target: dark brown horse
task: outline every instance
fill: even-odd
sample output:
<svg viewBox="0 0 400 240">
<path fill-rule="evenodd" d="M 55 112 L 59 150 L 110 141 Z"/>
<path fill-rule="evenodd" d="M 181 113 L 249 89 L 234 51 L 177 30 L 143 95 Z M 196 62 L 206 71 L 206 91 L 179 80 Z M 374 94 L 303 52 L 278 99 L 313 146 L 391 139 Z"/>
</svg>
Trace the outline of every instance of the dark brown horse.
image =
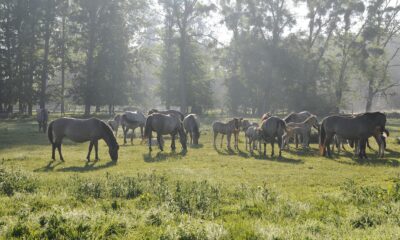
<svg viewBox="0 0 400 240">
<path fill-rule="evenodd" d="M 198 141 L 200 137 L 200 129 L 199 131 L 200 124 L 196 114 L 190 114 L 184 118 L 183 123 L 184 128 L 187 135 L 189 132 L 190 140 L 190 144 L 195 144 L 195 145 L 199 144 Z"/>
<path fill-rule="evenodd" d="M 269 140 L 271 143 L 272 150 L 271 151 L 271 157 L 274 156 L 274 146 L 275 140 L 277 137 L 279 149 L 279 157 L 281 157 L 282 145 L 282 137 L 285 133 L 286 129 L 286 122 L 278 117 L 272 116 L 262 122 L 261 129 L 262 139 L 263 137 L 264 143 L 264 156 L 266 156 L 266 142 Z"/>
<path fill-rule="evenodd" d="M 333 137 L 336 134 L 345 139 L 356 141 L 359 145 L 359 149 L 358 153 L 360 158 L 367 157 L 365 151 L 367 139 L 372 136 L 376 138 L 379 144 L 379 155 L 382 156 L 383 142 L 379 139 L 381 139 L 381 135 L 385 130 L 386 121 L 386 117 L 383 113 L 377 112 L 373 113 L 366 113 L 358 115 L 354 117 L 342 116 L 331 116 L 324 118 L 321 125 L 320 134 L 320 149 L 321 155 L 325 156 L 326 152 L 331 157 L 331 151 L 330 144 Z"/>
<path fill-rule="evenodd" d="M 163 152 L 163 146 L 161 140 L 162 135 L 171 135 L 172 140 L 171 144 L 171 148 L 174 152 L 176 148 L 175 145 L 175 137 L 178 133 L 183 150 L 185 151 L 187 150 L 186 139 L 186 135 L 181 121 L 175 116 L 158 113 L 153 113 L 147 117 L 144 133 L 144 138 L 148 138 L 148 142 L 151 143 L 152 133 L 154 130 L 157 134 L 157 140 L 159 145 L 159 149 Z M 149 144 L 149 151 L 152 152 L 151 144 Z"/>
<path fill-rule="evenodd" d="M 63 138 L 65 137 L 75 142 L 83 143 L 82 142 L 90 141 L 89 150 L 87 156 L 87 160 L 90 161 L 90 157 L 93 146 L 95 147 L 95 159 L 98 160 L 98 140 L 103 139 L 109 147 L 109 155 L 113 161 L 118 161 L 118 154 L 119 146 L 114 135 L 112 130 L 109 125 L 102 121 L 96 118 L 85 119 L 65 118 L 60 118 L 53 121 L 49 124 L 48 135 L 49 140 L 52 145 L 52 159 L 55 160 L 55 150 L 57 147 L 61 161 L 64 161 L 61 151 L 61 146 Z"/>
</svg>

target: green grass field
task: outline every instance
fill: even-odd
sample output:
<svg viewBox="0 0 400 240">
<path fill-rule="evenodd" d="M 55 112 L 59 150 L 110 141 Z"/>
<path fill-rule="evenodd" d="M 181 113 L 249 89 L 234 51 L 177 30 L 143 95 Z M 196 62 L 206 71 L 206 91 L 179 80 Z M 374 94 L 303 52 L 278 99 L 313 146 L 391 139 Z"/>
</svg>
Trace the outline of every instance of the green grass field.
<svg viewBox="0 0 400 240">
<path fill-rule="evenodd" d="M 203 124 L 199 147 L 190 147 L 185 155 L 180 154 L 180 143 L 177 144 L 178 153 L 171 153 L 169 146 L 170 141 L 166 140 L 165 152 L 160 153 L 157 148 L 149 156 L 147 146 L 139 144 L 139 139 L 135 139 L 134 145 L 121 146 L 117 165 L 111 163 L 108 154 L 108 150 L 104 142 L 99 143 L 100 162 L 85 162 L 88 144 L 76 144 L 66 141 L 63 146 L 64 164 L 59 161 L 50 162 L 51 148 L 46 135 L 37 132 L 36 122 L 29 120 L 0 121 L 0 237 L 6 239 L 15 238 L 38 239 L 267 239 L 400 239 L 400 148 L 395 139 L 399 134 L 400 120 L 389 119 L 389 128 L 391 132 L 385 159 L 376 159 L 374 151 L 369 151 L 369 159 L 362 161 L 352 158 L 351 152 L 344 152 L 329 159 L 319 156 L 316 144 L 309 150 L 296 150 L 284 151 L 282 159 L 249 155 L 245 150 L 243 133 L 240 138 L 240 151 L 228 152 L 225 148 L 216 150 L 212 146 L 212 140 L 209 125 Z M 123 139 L 119 135 L 118 142 L 122 145 Z M 270 153 L 270 144 L 266 149 Z"/>
</svg>

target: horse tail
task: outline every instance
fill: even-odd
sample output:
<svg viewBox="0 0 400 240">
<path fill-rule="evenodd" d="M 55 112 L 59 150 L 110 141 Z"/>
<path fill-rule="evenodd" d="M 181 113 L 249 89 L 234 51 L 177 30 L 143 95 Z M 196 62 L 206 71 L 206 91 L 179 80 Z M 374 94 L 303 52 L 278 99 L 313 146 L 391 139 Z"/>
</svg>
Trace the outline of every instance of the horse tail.
<svg viewBox="0 0 400 240">
<path fill-rule="evenodd" d="M 387 137 L 389 137 L 389 133 L 388 129 L 384 128 L 383 132 L 385 132 Z"/>
<path fill-rule="evenodd" d="M 287 132 L 287 128 L 286 123 L 284 120 L 280 119 L 280 122 L 279 120 L 278 124 L 285 132 Z"/>
<path fill-rule="evenodd" d="M 326 135 L 324 125 L 325 122 L 322 122 L 320 129 L 319 142 L 319 146 L 320 154 L 322 155 L 324 151 L 325 147 L 324 143 L 325 141 Z"/>
<path fill-rule="evenodd" d="M 47 132 L 48 134 L 48 138 L 51 144 L 54 144 L 53 135 L 53 124 L 54 122 L 53 121 L 49 124 Z"/>
<path fill-rule="evenodd" d="M 144 135 L 143 137 L 145 138 L 150 136 L 152 131 L 151 123 L 153 116 L 151 115 L 147 117 L 145 125 Z"/>
</svg>

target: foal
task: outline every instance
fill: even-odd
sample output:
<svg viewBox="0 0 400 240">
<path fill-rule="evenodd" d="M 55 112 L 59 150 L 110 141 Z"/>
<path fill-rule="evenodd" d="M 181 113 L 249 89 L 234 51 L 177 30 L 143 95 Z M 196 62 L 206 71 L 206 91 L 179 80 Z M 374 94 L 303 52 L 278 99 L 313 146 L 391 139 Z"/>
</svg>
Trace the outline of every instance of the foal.
<svg viewBox="0 0 400 240">
<path fill-rule="evenodd" d="M 222 134 L 221 141 L 221 149 L 224 136 L 225 135 L 227 135 L 227 148 L 231 150 L 230 143 L 232 134 L 234 134 L 234 141 L 235 139 L 234 145 L 235 149 L 238 149 L 238 140 L 236 136 L 239 132 L 240 128 L 240 119 L 236 118 L 234 118 L 227 123 L 218 122 L 214 122 L 212 125 L 214 136 L 213 146 L 216 147 L 216 139 L 218 135 L 218 134 Z"/>
</svg>

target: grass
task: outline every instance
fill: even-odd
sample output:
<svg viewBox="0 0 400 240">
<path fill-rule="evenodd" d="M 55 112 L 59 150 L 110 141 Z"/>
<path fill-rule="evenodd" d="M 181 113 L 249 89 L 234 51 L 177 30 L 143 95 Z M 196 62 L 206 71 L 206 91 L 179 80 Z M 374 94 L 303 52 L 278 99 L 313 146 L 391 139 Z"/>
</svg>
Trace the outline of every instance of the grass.
<svg viewBox="0 0 400 240">
<path fill-rule="evenodd" d="M 46 135 L 37 132 L 36 123 L 29 119 L 0 121 L 0 237 L 5 239 L 16 238 L 41 239 L 269 239 L 400 239 L 400 148 L 395 139 L 400 134 L 400 120 L 389 119 L 390 136 L 385 159 L 376 159 L 374 151 L 369 151 L 369 159 L 361 161 L 353 158 L 349 152 L 334 155 L 332 159 L 320 157 L 316 145 L 309 150 L 296 150 L 284 151 L 282 159 L 252 155 L 245 150 L 243 134 L 241 138 L 240 151 L 229 152 L 225 148 L 214 150 L 208 121 L 202 126 L 201 146 L 189 148 L 187 154 L 181 154 L 179 142 L 176 154 L 170 152 L 168 139 L 164 152 L 153 151 L 150 155 L 146 146 L 140 144 L 136 138 L 133 145 L 121 146 L 117 165 L 110 162 L 105 142 L 99 144 L 100 162 L 85 162 L 88 144 L 77 144 L 65 141 L 63 148 L 65 163 L 50 161 L 51 151 Z M 123 139 L 119 135 L 118 142 L 122 145 Z M 268 144 L 267 151 L 271 150 Z"/>
</svg>

